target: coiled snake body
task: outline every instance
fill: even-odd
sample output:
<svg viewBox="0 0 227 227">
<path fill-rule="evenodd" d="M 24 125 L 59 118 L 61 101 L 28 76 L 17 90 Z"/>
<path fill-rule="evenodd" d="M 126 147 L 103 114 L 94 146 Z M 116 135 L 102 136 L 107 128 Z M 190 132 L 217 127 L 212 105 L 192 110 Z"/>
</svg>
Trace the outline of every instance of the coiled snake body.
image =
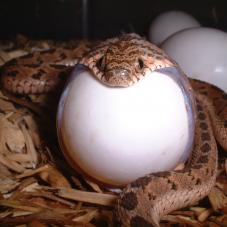
<svg viewBox="0 0 227 227">
<path fill-rule="evenodd" d="M 197 113 L 194 147 L 191 157 L 184 170 L 163 172 L 151 174 L 138 179 L 127 186 L 120 195 L 116 205 L 116 218 L 118 226 L 130 226 L 134 227 L 139 226 L 159 226 L 159 221 L 162 216 L 174 210 L 191 205 L 208 194 L 215 182 L 217 170 L 217 150 L 216 139 L 222 147 L 227 151 L 227 95 L 219 89 L 209 84 L 191 79 L 190 82 L 194 90 Z M 125 35 L 102 42 L 93 49 L 84 51 L 79 57 L 76 51 L 61 49 L 44 51 L 35 53 L 12 60 L 5 64 L 1 70 L 1 81 L 3 88 L 11 92 L 19 94 L 39 94 L 56 89 L 74 65 L 78 62 L 88 67 L 97 79 L 109 86 L 125 87 L 130 86 L 140 80 L 145 76 L 147 71 L 154 71 L 161 68 L 170 67 L 179 67 L 176 63 L 167 56 L 163 51 L 137 35 L 133 34 L 127 34 Z"/>
</svg>

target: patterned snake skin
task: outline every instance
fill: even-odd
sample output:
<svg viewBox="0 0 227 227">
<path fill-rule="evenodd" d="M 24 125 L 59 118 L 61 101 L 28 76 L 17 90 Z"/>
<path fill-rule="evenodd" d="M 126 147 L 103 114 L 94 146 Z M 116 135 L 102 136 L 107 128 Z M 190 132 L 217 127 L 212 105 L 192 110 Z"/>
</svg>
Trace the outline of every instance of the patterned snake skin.
<svg viewBox="0 0 227 227">
<path fill-rule="evenodd" d="M 206 196 L 214 185 L 217 172 L 217 149 L 216 140 L 227 151 L 227 95 L 222 91 L 214 86 L 203 82 L 189 79 L 194 91 L 197 112 L 194 148 L 191 157 L 184 170 L 153 173 L 138 179 L 125 187 L 117 202 L 115 211 L 116 215 L 116 222 L 118 226 L 146 227 L 153 226 L 159 226 L 160 217 L 172 211 L 192 204 Z M 90 50 L 75 51 L 62 48 L 33 53 L 8 62 L 1 68 L 1 83 L 4 89 L 17 94 L 40 94 L 57 89 L 59 85 L 72 68 L 78 62 L 88 67 L 97 79 L 109 86 L 125 87 L 130 86 L 140 80 L 145 76 L 147 71 L 154 71 L 161 68 L 172 67 L 180 67 L 172 60 L 160 49 L 135 34 L 127 34 L 116 38 L 109 39 L 99 44 L 94 48 Z"/>
</svg>

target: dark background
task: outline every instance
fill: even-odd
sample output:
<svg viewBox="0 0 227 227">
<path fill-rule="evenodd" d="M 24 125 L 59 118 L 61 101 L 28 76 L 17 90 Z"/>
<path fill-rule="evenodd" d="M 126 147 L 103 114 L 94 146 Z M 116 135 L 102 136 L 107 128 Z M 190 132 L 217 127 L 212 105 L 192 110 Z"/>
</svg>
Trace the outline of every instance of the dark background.
<svg viewBox="0 0 227 227">
<path fill-rule="evenodd" d="M 90 38 L 104 38 L 116 35 L 123 32 L 136 32 L 142 35 L 147 35 L 150 22 L 160 13 L 169 10 L 182 10 L 191 14 L 204 26 L 215 27 L 227 31 L 227 13 L 226 0 L 209 0 L 205 1 L 199 0 L 193 0 L 189 1 L 183 0 L 0 0 L 0 39 L 11 38 L 20 33 L 35 38 L 49 38 L 54 39 L 81 38 L 85 37 Z M 87 2 L 86 7 L 83 3 Z"/>
</svg>

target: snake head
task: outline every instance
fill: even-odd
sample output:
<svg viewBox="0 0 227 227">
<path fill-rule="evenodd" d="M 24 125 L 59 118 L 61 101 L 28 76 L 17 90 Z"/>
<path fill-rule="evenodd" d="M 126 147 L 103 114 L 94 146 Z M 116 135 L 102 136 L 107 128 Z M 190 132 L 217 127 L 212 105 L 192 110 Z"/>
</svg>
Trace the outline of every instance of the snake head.
<svg viewBox="0 0 227 227">
<path fill-rule="evenodd" d="M 168 67 L 169 65 L 173 65 L 168 59 L 162 50 L 145 40 L 138 35 L 134 34 L 125 34 L 117 38 L 108 39 L 108 40 L 102 43 L 95 48 L 86 56 L 82 59 L 80 63 L 86 65 L 93 73 L 96 78 L 105 84 L 109 86 L 116 87 L 126 87 L 130 86 L 134 84 L 144 77 L 147 71 L 153 71 L 159 68 L 164 67 Z"/>
<path fill-rule="evenodd" d="M 136 54 L 134 54 L 125 46 L 127 42 L 123 42 L 119 46 L 117 42 L 115 45 L 110 45 L 109 47 L 103 56 L 97 61 L 96 65 L 100 72 L 102 72 L 101 81 L 106 84 L 110 86 L 122 87 L 126 87 L 130 86 L 135 83 L 139 80 L 140 75 L 142 76 L 144 73 L 143 68 L 144 70 L 144 63 L 140 56 Z"/>
</svg>

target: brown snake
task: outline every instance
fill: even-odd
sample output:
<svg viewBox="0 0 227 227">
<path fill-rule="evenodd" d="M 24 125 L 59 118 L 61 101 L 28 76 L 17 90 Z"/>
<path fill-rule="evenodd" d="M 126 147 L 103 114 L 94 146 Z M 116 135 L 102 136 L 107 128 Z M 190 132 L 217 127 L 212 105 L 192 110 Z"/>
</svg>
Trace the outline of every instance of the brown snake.
<svg viewBox="0 0 227 227">
<path fill-rule="evenodd" d="M 190 79 L 190 82 L 194 90 L 197 112 L 194 148 L 185 169 L 180 171 L 173 171 L 154 173 L 140 178 L 128 185 L 126 187 L 120 195 L 116 207 L 116 215 L 117 225 L 122 226 L 142 227 L 159 226 L 160 217 L 172 211 L 192 204 L 206 196 L 214 185 L 217 172 L 217 151 L 216 140 L 227 151 L 227 95 L 219 89 L 212 85 L 202 82 Z M 128 34 L 115 38 L 109 39 L 101 43 L 91 50 L 87 50 L 79 56 L 76 51 L 61 49 L 38 52 L 12 60 L 5 64 L 1 70 L 1 81 L 3 88 L 11 92 L 19 94 L 42 93 L 57 89 L 65 74 L 68 74 L 74 64 L 78 63 L 78 58 L 84 55 L 79 61 L 79 63 L 87 66 L 97 79 L 109 86 L 125 87 L 130 86 L 143 78 L 147 71 L 154 71 L 161 68 L 172 67 L 179 67 L 176 63 L 167 56 L 163 51 L 137 35 L 133 34 Z"/>
</svg>

